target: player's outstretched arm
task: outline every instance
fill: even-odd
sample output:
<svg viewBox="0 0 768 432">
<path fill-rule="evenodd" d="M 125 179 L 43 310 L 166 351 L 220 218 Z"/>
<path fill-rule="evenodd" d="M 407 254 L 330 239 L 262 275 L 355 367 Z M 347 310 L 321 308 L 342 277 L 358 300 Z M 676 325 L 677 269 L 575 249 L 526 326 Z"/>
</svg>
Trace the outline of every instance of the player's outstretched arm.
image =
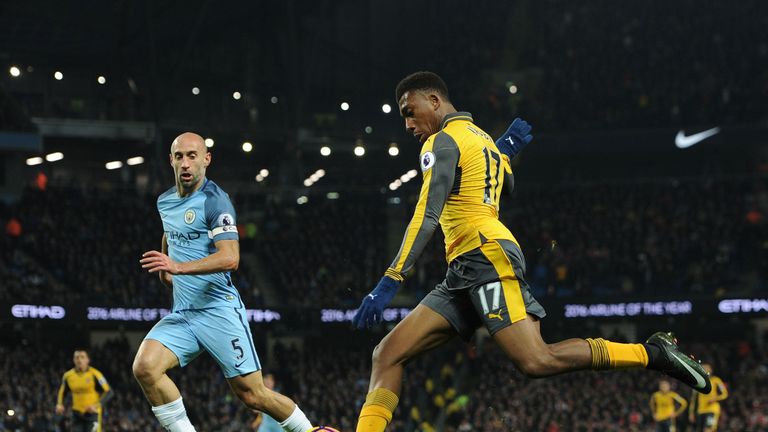
<svg viewBox="0 0 768 432">
<path fill-rule="evenodd" d="M 507 131 L 498 138 L 495 143 L 498 149 L 511 160 L 518 154 L 532 141 L 533 137 L 531 134 L 532 126 L 526 121 L 520 118 L 515 118 L 508 128 Z"/>
<path fill-rule="evenodd" d="M 420 158 L 420 162 L 423 174 L 423 182 L 418 202 L 404 236 L 399 253 L 372 292 L 364 298 L 353 320 L 353 325 L 358 328 L 363 328 L 381 321 L 383 310 L 394 297 L 406 273 L 412 268 L 436 229 L 441 214 L 450 193 L 459 157 L 458 147 L 453 139 L 447 134 L 441 132 L 425 143 Z"/>
<path fill-rule="evenodd" d="M 239 266 L 239 244 L 238 240 L 219 240 L 214 243 L 217 250 L 216 252 L 201 259 L 185 262 L 178 262 L 173 260 L 166 254 L 153 250 L 144 253 L 140 261 L 142 268 L 146 269 L 149 273 L 162 272 L 166 272 L 172 275 L 192 275 L 236 271 Z"/>
</svg>

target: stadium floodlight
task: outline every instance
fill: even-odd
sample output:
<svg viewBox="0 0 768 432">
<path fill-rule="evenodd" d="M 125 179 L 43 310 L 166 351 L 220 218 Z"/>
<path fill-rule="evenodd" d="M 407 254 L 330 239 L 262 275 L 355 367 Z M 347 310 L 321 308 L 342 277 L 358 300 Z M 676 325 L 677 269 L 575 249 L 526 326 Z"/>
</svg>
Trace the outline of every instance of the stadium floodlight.
<svg viewBox="0 0 768 432">
<path fill-rule="evenodd" d="M 346 102 L 342 102 L 340 105 L 341 110 L 345 111 L 349 110 L 350 106 L 350 104 Z"/>
<path fill-rule="evenodd" d="M 416 177 L 418 173 L 418 171 L 414 169 L 412 169 L 408 171 L 407 175 L 411 178 Z"/>
<path fill-rule="evenodd" d="M 41 157 L 32 157 L 27 159 L 26 160 L 26 165 L 31 166 L 33 166 L 38 165 L 43 163 L 43 158 Z"/>
<path fill-rule="evenodd" d="M 110 161 L 105 164 L 105 168 L 108 170 L 113 170 L 121 168 L 123 165 L 124 164 L 120 161 Z"/>
<path fill-rule="evenodd" d="M 247 153 L 252 151 L 253 147 L 253 145 L 249 142 L 247 141 L 242 144 L 242 150 Z"/>
<path fill-rule="evenodd" d="M 297 204 L 301 205 L 307 203 L 308 201 L 308 197 L 306 196 L 299 196 L 297 200 Z"/>
<path fill-rule="evenodd" d="M 396 143 L 391 143 L 389 148 L 388 150 L 388 154 L 393 157 L 398 156 L 399 152 L 399 149 Z"/>
<path fill-rule="evenodd" d="M 309 178 L 313 183 L 318 181 L 319 180 L 321 176 L 320 177 L 317 173 L 313 173 Z"/>
<path fill-rule="evenodd" d="M 516 94 L 518 91 L 518 87 L 516 85 L 512 84 L 513 85 L 510 85 L 508 89 L 511 94 Z"/>
<path fill-rule="evenodd" d="M 326 195 L 327 199 L 334 200 L 339 198 L 340 194 L 337 192 L 328 192 Z"/>
<path fill-rule="evenodd" d="M 322 178 L 326 173 L 324 169 L 318 169 L 315 174 L 319 177 Z"/>
<path fill-rule="evenodd" d="M 273 95 L 270 99 L 270 102 L 273 104 L 277 104 L 279 100 L 278 97 L 274 96 Z"/>
<path fill-rule="evenodd" d="M 191 91 L 193 95 L 198 95 L 200 94 L 200 90 L 199 87 L 193 87 Z"/>
<path fill-rule="evenodd" d="M 261 174 L 257 174 L 259 175 L 256 175 L 255 180 L 258 182 L 260 182 L 264 180 L 264 178 Z"/>
<path fill-rule="evenodd" d="M 358 157 L 362 157 L 365 153 L 366 152 L 365 148 L 361 145 L 357 145 L 354 149 L 354 154 Z"/>
<path fill-rule="evenodd" d="M 393 182 L 393 183 L 399 187 L 403 184 L 401 180 L 397 179 Z"/>
<path fill-rule="evenodd" d="M 144 158 L 141 156 L 135 156 L 137 157 L 132 157 L 126 160 L 127 165 L 132 166 L 138 165 L 144 163 Z"/>
<path fill-rule="evenodd" d="M 391 112 L 391 107 L 390 105 L 385 103 L 386 104 L 383 104 L 381 108 L 383 112 L 383 113 L 387 114 Z"/>
<path fill-rule="evenodd" d="M 238 100 L 240 100 L 242 96 L 240 92 L 238 91 L 234 91 L 232 95 L 233 99 Z"/>
<path fill-rule="evenodd" d="M 98 76 L 97 78 L 97 82 L 102 85 L 104 85 L 106 82 L 106 78 L 103 76 Z"/>
<path fill-rule="evenodd" d="M 21 73 L 21 70 L 16 66 L 11 66 L 9 70 L 9 74 L 13 77 L 19 77 Z"/>
<path fill-rule="evenodd" d="M 364 129 L 367 134 L 371 134 L 373 132 L 373 128 L 370 126 L 366 126 L 365 129 Z"/>
<path fill-rule="evenodd" d="M 206 138 L 204 141 L 207 148 L 210 148 L 214 146 L 215 142 L 212 138 Z"/>
<path fill-rule="evenodd" d="M 13 417 L 15 415 L 15 411 L 12 409 L 8 409 L 6 413 L 9 417 Z"/>
<path fill-rule="evenodd" d="M 311 184 L 314 184 L 314 180 L 313 182 L 310 178 L 306 178 L 303 183 L 305 187 L 309 187 L 313 185 Z"/>
<path fill-rule="evenodd" d="M 265 168 L 263 169 L 261 169 L 259 173 L 261 175 L 266 178 L 269 174 L 269 170 Z"/>
<path fill-rule="evenodd" d="M 398 187 L 398 185 L 397 185 L 393 182 L 389 184 L 389 189 L 392 191 L 396 190 Z"/>
<path fill-rule="evenodd" d="M 322 156 L 329 156 L 331 153 L 331 148 L 327 146 L 323 146 L 322 148 L 321 146 L 320 152 Z"/>
<path fill-rule="evenodd" d="M 403 174 L 400 178 L 400 182 L 401 181 L 404 183 L 408 182 L 411 178 L 407 174 Z"/>
<path fill-rule="evenodd" d="M 62 160 L 64 156 L 62 152 L 55 152 L 53 153 L 47 154 L 45 157 L 46 161 L 50 162 L 54 162 Z"/>
<path fill-rule="evenodd" d="M 59 71 L 55 71 L 54 76 L 55 79 L 60 81 L 61 80 L 63 79 L 63 73 Z"/>
</svg>

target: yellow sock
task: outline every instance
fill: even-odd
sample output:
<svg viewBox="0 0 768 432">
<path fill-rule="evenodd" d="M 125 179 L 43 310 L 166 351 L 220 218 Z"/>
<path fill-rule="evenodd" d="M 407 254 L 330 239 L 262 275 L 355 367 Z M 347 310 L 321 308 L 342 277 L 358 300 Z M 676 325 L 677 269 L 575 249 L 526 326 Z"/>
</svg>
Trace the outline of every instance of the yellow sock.
<svg viewBox="0 0 768 432">
<path fill-rule="evenodd" d="M 647 367 L 649 359 L 645 347 L 641 344 L 629 344 L 617 343 L 605 340 L 601 338 L 593 339 L 587 339 L 587 341 L 592 351 L 592 369 L 596 370 L 629 368 L 640 367 Z"/>
<path fill-rule="evenodd" d="M 356 432 L 383 432 L 388 424 L 392 419 L 394 411 L 398 403 L 399 399 L 395 393 L 385 388 L 376 388 L 367 395 L 366 400 L 360 413 Z"/>
</svg>

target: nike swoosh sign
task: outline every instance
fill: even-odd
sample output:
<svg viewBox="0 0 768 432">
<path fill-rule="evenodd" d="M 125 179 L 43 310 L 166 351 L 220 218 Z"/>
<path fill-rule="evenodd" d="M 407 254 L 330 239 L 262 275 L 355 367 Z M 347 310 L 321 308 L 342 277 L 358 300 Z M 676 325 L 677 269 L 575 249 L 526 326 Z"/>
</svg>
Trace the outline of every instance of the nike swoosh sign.
<svg viewBox="0 0 768 432">
<path fill-rule="evenodd" d="M 235 364 L 235 368 L 238 368 L 244 364 L 245 360 L 239 363 Z"/>
<path fill-rule="evenodd" d="M 701 376 L 701 375 L 688 365 L 687 362 L 674 352 L 670 352 L 688 371 L 690 373 L 696 378 L 697 388 L 702 389 L 706 386 L 706 382 Z"/>
<path fill-rule="evenodd" d="M 710 137 L 715 135 L 720 132 L 720 127 L 717 127 L 698 133 L 688 136 L 686 136 L 684 131 L 680 130 L 677 134 L 675 138 L 675 144 L 677 148 L 684 149 L 692 146 L 697 144 L 702 141 Z"/>
</svg>

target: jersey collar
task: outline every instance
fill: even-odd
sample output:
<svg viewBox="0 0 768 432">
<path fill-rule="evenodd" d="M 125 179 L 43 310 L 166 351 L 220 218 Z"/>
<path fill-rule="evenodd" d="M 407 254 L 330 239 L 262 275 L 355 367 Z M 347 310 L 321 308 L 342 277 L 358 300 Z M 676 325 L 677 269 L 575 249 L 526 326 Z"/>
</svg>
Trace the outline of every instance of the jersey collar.
<svg viewBox="0 0 768 432">
<path fill-rule="evenodd" d="M 459 111 L 459 112 L 450 113 L 445 116 L 442 122 L 441 129 L 445 128 L 448 123 L 455 120 L 463 120 L 473 122 L 472 114 L 468 112 L 463 112 Z"/>
</svg>

